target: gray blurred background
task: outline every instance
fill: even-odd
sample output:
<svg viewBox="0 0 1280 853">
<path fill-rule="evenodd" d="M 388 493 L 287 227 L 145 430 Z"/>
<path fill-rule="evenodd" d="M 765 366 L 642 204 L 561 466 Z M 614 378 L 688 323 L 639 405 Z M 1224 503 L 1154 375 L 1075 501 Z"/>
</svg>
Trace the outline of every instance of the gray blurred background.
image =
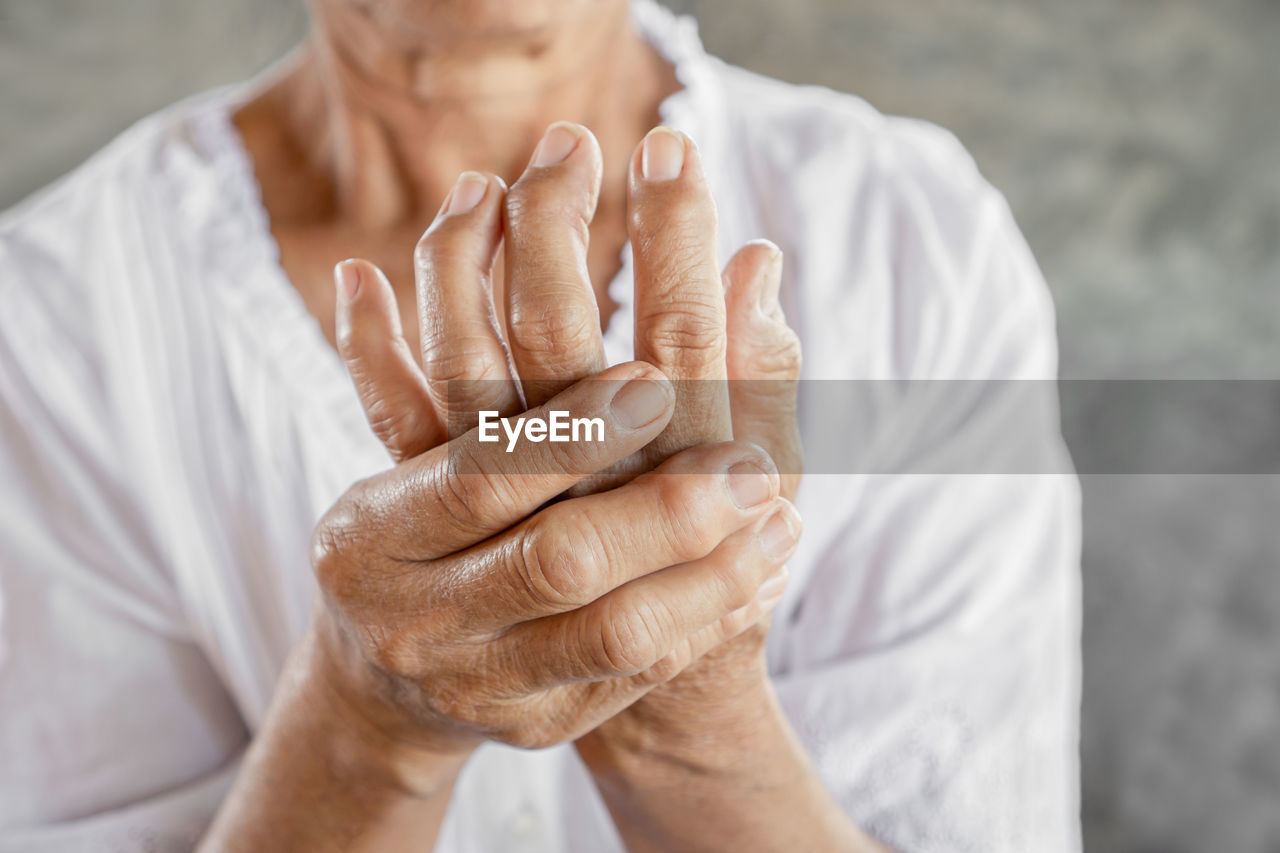
<svg viewBox="0 0 1280 853">
<path fill-rule="evenodd" d="M 966 0 L 677 0 L 674 7 L 697 14 L 708 48 L 738 64 L 793 81 L 816 82 L 860 94 L 884 111 L 926 117 L 957 131 L 992 181 L 1007 193 L 1058 299 L 1063 375 L 1078 378 L 1280 377 L 1280 4 L 1271 0 Z M 1088 476 L 1085 484 L 1084 813 L 1087 848 L 1098 853 L 1280 853 L 1280 481 L 1272 477 Z M 300 38 L 304 22 L 300 0 L 0 0 L 0 208 L 68 169 L 135 118 L 186 93 L 251 74 Z M 1065 426 L 1078 454 L 1110 438 L 1089 431 L 1090 411 L 1067 410 Z M 1190 435 L 1216 431 L 1232 414 L 1208 407 L 1186 413 Z M 1253 429 L 1280 435 L 1280 419 Z"/>
</svg>

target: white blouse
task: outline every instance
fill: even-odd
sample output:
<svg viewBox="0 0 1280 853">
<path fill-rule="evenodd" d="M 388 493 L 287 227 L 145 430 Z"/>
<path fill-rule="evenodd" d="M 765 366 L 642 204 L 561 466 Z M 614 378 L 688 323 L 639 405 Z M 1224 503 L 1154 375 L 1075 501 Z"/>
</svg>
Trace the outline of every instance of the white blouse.
<svg viewBox="0 0 1280 853">
<path fill-rule="evenodd" d="M 307 548 L 313 523 L 351 483 L 391 464 L 367 426 L 345 371 L 281 269 L 247 156 L 229 120 L 241 88 L 197 97 L 144 120 L 75 172 L 0 218 L 0 850 L 188 849 L 211 818 L 264 714 L 287 652 L 305 629 L 315 590 Z M 1073 475 L 817 474 L 806 477 L 798 502 L 807 527 L 767 649 L 772 675 L 787 714 L 832 792 L 863 829 L 903 851 L 1069 851 L 1079 849 L 1077 738 L 1079 687 L 1079 492 Z M 764 79 L 704 54 L 693 23 L 642 0 L 633 7 L 642 31 L 675 66 L 683 88 L 662 105 L 663 119 L 698 141 L 720 209 L 721 258 L 752 237 L 772 238 L 789 258 L 783 303 L 804 345 L 806 379 L 1052 378 L 1057 370 L 1052 308 L 1045 284 L 1005 205 L 952 135 L 922 122 L 885 117 L 851 96 Z M 570 745 L 530 753 L 488 744 L 465 767 L 437 847 L 443 851 L 604 851 L 621 848 L 604 806 Z M 612 361 L 629 358 L 631 278 L 625 263 L 610 292 L 620 306 L 605 335 Z M 960 441 L 969 427 L 961 412 L 910 412 Z M 885 435 L 905 428 L 889 413 L 872 420 Z M 824 413 L 809 404 L 801 413 L 807 436 Z"/>
</svg>

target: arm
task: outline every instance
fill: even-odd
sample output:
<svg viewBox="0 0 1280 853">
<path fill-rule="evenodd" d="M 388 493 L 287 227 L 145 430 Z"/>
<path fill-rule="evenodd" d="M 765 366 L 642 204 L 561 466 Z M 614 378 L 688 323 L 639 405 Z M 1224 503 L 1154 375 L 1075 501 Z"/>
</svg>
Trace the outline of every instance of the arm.
<svg viewBox="0 0 1280 853">
<path fill-rule="evenodd" d="M 399 330 L 394 294 L 385 279 L 360 261 L 339 266 L 339 343 L 371 421 L 401 464 L 352 488 L 326 515 L 314 537 L 314 562 L 324 601 L 240 777 L 206 843 L 210 849 L 270 849 L 321 844 L 395 850 L 401 842 L 415 847 L 437 831 L 455 774 L 473 748 L 486 739 L 536 749 L 580 737 L 767 612 L 756 592 L 795 545 L 763 550 L 759 530 L 768 520 L 790 511 L 771 459 L 755 446 L 731 442 L 693 447 L 672 456 L 657 469 L 607 492 L 551 502 L 574 486 L 640 451 L 668 424 L 676 399 L 659 372 L 641 363 L 619 365 L 555 393 L 524 414 L 544 420 L 553 410 L 603 422 L 603 437 L 576 445 L 524 442 L 512 453 L 501 443 L 484 443 L 475 428 L 439 444 L 457 395 L 508 393 L 512 382 L 452 384 L 431 370 L 457 360 L 435 346 L 498 344 L 480 299 L 449 301 L 483 293 L 484 263 L 497 247 L 502 185 L 492 180 L 480 204 L 460 210 L 447 203 L 417 251 L 420 299 L 469 316 L 474 325 L 442 342 L 426 332 L 428 376 L 419 374 Z"/>
<path fill-rule="evenodd" d="M 652 697 L 637 706 L 635 713 L 624 715 L 578 742 L 578 748 L 589 768 L 630 851 L 754 849 L 759 850 L 823 850 L 873 853 L 886 850 L 856 827 L 826 789 L 782 711 L 760 661 L 754 676 L 733 685 L 717 684 L 718 696 L 699 705 L 695 725 L 679 725 L 694 710 Z"/>
<path fill-rule="evenodd" d="M 684 666 L 751 626 L 779 599 L 785 579 L 775 571 L 794 548 L 799 522 L 784 505 L 782 512 L 753 514 L 754 523 L 717 549 L 712 587 L 751 590 L 744 599 L 734 593 L 717 619 L 703 601 L 703 627 L 674 646 L 669 638 L 637 693 L 613 705 L 615 711 L 634 706 L 579 744 L 601 743 L 592 766 L 611 796 L 619 826 L 632 843 L 690 844 L 705 831 L 707 815 L 744 837 L 779 848 L 797 837 L 786 815 L 801 815 L 812 834 L 805 840 L 820 849 L 856 849 L 866 841 L 836 807 L 785 723 L 763 674 L 761 632 L 753 630 L 700 663 L 698 677 L 679 679 Z M 510 410 L 510 382 L 482 298 L 488 282 L 460 283 L 461 270 L 488 270 L 497 236 L 492 225 L 502 189 L 491 184 L 476 208 L 454 209 L 450 201 L 418 249 L 419 301 L 422 308 L 425 377 L 418 378 L 404 351 L 388 285 L 363 261 L 344 265 L 340 301 L 339 340 L 371 420 L 395 457 L 403 459 L 438 440 L 424 424 L 473 422 L 476 409 Z M 765 352 L 782 382 L 765 383 L 766 393 L 732 408 L 726 384 L 725 313 L 719 274 L 705 256 L 714 227 L 709 195 L 693 152 L 685 177 L 645 191 L 637 152 L 632 218 L 658 233 L 633 236 L 637 256 L 638 353 L 677 378 L 697 380 L 678 389 L 675 414 L 657 442 L 644 442 L 648 466 L 671 456 L 657 471 L 701 473 L 705 463 L 678 461 L 713 452 L 714 443 L 740 433 L 768 446 L 772 458 L 795 462 L 794 428 L 777 430 L 759 413 L 794 412 L 794 336 Z M 526 398 L 537 404 L 602 363 L 597 326 L 579 321 L 595 311 L 589 283 L 579 275 L 586 247 L 580 219 L 593 208 L 595 149 L 590 135 L 578 129 L 579 143 L 565 162 L 530 168 L 507 202 L 507 325 L 511 355 Z M 768 290 L 776 302 L 777 257 L 764 246 L 752 246 L 735 259 L 727 276 L 738 283 L 733 300 L 737 331 L 772 345 L 780 318 L 759 302 Z M 585 518 L 584 541 L 597 540 L 633 514 L 621 505 Z M 644 621 L 628 623 L 628 636 L 641 638 L 671 621 L 665 595 L 660 607 L 637 608 Z M 601 568 L 672 538 L 668 530 L 606 550 Z M 668 484 L 661 499 L 686 534 L 700 526 Z M 758 742 L 757 765 L 736 759 L 740 736 Z M 677 579 L 698 564 L 687 562 L 653 585 L 674 590 Z M 780 485 L 792 493 L 798 469 L 793 463 Z M 592 501 L 653 482 L 646 476 Z M 622 648 L 621 669 L 632 669 L 633 650 Z M 684 138 L 658 130 L 659 139 L 685 146 Z M 737 684 L 720 683 L 706 684 L 728 672 Z M 644 641 L 643 659 L 659 651 Z M 547 733 L 524 733 L 543 745 Z M 633 703 L 652 689 L 655 701 Z M 723 737 L 718 743 L 708 736 L 709 726 Z M 655 737 L 671 748 L 652 750 Z M 577 733 L 596 728 L 611 712 Z M 617 648 L 606 655 L 620 662 Z M 769 470 L 774 462 L 756 457 Z"/>
<path fill-rule="evenodd" d="M 767 627 L 761 623 L 715 649 L 678 676 L 576 743 L 629 849 L 637 851 L 726 849 L 879 851 L 884 849 L 861 832 L 833 799 L 782 712 L 766 672 L 763 650 Z M 786 324 L 778 298 L 782 260 L 778 248 L 755 242 L 736 253 L 720 276 L 715 248 L 715 212 L 694 144 L 683 137 L 659 129 L 647 137 L 632 164 L 629 217 L 636 272 L 636 353 L 684 384 L 685 406 L 653 446 L 669 453 L 689 444 L 729 436 L 765 447 L 784 475 L 783 492 L 793 498 L 802 468 L 796 417 L 796 384 L 800 370 L 800 343 Z M 672 161 L 668 179 L 652 180 L 647 166 L 660 153 Z M 780 598 L 786 582 L 785 572 L 775 578 L 768 594 Z M 669 345 L 679 332 L 684 346 Z"/>
<path fill-rule="evenodd" d="M 1035 385 L 1015 399 L 1044 406 L 1042 419 L 1021 408 L 1010 423 L 999 399 L 973 400 L 982 383 L 922 383 L 899 408 L 876 409 L 877 434 L 865 436 L 867 446 L 882 448 L 904 476 L 822 477 L 806 483 L 813 504 L 824 507 L 837 522 L 834 533 L 815 545 L 814 569 L 792 614 L 773 686 L 787 717 L 817 766 L 830 797 L 867 832 L 899 849 L 938 851 L 1078 850 L 1075 719 L 1078 706 L 1078 493 L 1057 432 L 1051 385 Z M 1052 319 L 1039 275 L 1002 204 L 993 218 L 974 216 L 996 227 L 964 287 L 966 311 L 951 311 L 935 351 L 971 353 L 966 359 L 918 366 L 923 375 L 941 378 L 993 377 L 1041 381 L 1054 376 Z M 648 805 L 643 780 L 660 762 L 642 756 L 669 753 L 677 721 L 692 727 L 702 750 L 713 755 L 724 730 L 736 732 L 737 768 L 743 774 L 769 772 L 756 755 L 769 724 L 733 728 L 716 714 L 690 718 L 673 705 L 638 719 L 638 735 L 612 721 L 579 744 L 631 846 L 641 850 L 661 843 L 645 832 L 676 814 L 694 847 L 699 823 L 745 797 L 729 783 L 690 810 L 675 802 Z M 782 794 L 790 809 L 759 808 L 801 832 L 812 831 L 800 799 Z M 726 682 L 705 677 L 689 704 L 712 705 Z M 810 424 L 833 416 L 832 399 L 819 390 L 811 398 Z M 1052 458 L 1026 468 L 1008 468 L 1010 458 L 1035 458 L 1046 451 Z M 682 786 L 696 786 L 706 774 L 685 763 Z M 751 847 L 768 850 L 768 827 L 760 827 Z M 706 670 L 691 668 L 667 687 L 674 689 Z M 755 818 L 744 809 L 716 832 Z M 634 712 L 661 700 L 657 691 L 632 708 Z M 669 844 L 684 845 L 680 835 L 664 828 Z"/>
<path fill-rule="evenodd" d="M 779 509 L 778 477 L 760 449 L 733 442 L 690 449 L 618 489 L 542 506 L 571 486 L 637 451 L 665 424 L 674 400 L 650 368 L 628 363 L 574 386 L 527 414 L 544 418 L 551 409 L 605 422 L 604 440 L 570 449 L 561 444 L 526 443 L 520 455 L 478 441 L 478 429 L 355 486 L 325 515 L 314 537 L 314 562 L 324 602 L 206 846 L 213 849 L 274 849 L 281 841 L 309 843 L 338 829 L 332 844 L 378 844 L 379 850 L 437 825 L 455 772 L 475 746 L 488 739 L 538 749 L 580 737 L 725 638 L 722 632 L 764 613 L 752 598 L 775 564 L 755 547 L 759 523 Z M 745 479 L 731 472 L 745 465 L 760 472 Z M 725 583 L 727 565 L 735 568 L 733 583 Z"/>
<path fill-rule="evenodd" d="M 753 602 L 722 623 L 714 643 L 700 644 L 690 671 L 663 685 L 577 743 L 608 799 L 624 838 L 633 845 L 692 847 L 706 838 L 707 821 L 761 849 L 783 849 L 796 842 L 799 817 L 810 849 L 872 849 L 827 792 L 779 710 L 762 667 L 763 629 L 750 627 L 734 643 L 720 643 L 759 621 L 755 615 L 778 603 L 786 577 L 776 573 Z M 650 134 L 633 158 L 630 194 L 631 239 L 636 258 L 636 356 L 680 381 L 672 420 L 638 460 L 642 469 L 693 446 L 739 437 L 761 445 L 782 469 L 781 490 L 792 496 L 800 470 L 794 420 L 798 348 L 776 305 L 780 257 L 768 244 L 753 244 L 737 254 L 724 273 L 730 294 L 727 308 L 715 254 L 715 214 L 696 151 L 686 138 L 661 128 Z M 533 403 L 603 364 L 594 298 L 585 274 L 586 230 L 582 226 L 594 209 L 599 154 L 589 133 L 577 128 L 578 143 L 562 163 L 530 168 L 512 188 L 506 207 L 506 336 L 518 380 Z M 425 362 L 434 400 L 448 399 L 451 423 L 478 410 L 483 391 L 502 387 L 506 361 L 487 336 L 487 313 L 463 303 L 466 294 L 484 293 L 485 287 L 445 290 L 429 285 L 418 290 L 423 316 Z M 435 227 L 419 250 L 419 265 L 462 256 L 477 268 L 488 268 L 484 253 L 467 249 L 483 231 L 461 215 Z M 781 514 L 752 532 L 774 567 L 786 560 L 799 533 L 799 518 Z M 368 384 L 362 391 L 368 409 L 386 411 L 384 422 L 413 425 L 423 421 Z M 386 431 L 391 447 L 424 443 L 412 428 Z M 726 562 L 727 578 L 751 569 L 749 563 Z M 749 761 L 741 756 L 743 741 L 757 745 Z M 600 520 L 600 530 L 618 523 L 617 516 Z M 725 378 L 764 380 L 726 385 Z M 396 338 L 397 330 L 386 326 L 381 337 Z"/>
<path fill-rule="evenodd" d="M 428 849 L 438 833 L 456 776 L 467 757 L 467 751 L 433 752 L 391 739 L 376 726 L 343 693 L 327 664 L 315 631 L 296 648 L 285 668 L 264 728 L 258 733 L 246 758 L 239 780 L 201 844 L 205 850 L 313 850 L 370 851 Z"/>
</svg>

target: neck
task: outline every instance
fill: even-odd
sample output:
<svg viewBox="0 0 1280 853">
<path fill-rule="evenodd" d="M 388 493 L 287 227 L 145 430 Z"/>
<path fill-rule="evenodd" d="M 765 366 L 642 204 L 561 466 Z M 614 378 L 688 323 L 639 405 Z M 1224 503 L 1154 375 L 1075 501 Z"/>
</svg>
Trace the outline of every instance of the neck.
<svg viewBox="0 0 1280 853">
<path fill-rule="evenodd" d="M 276 148 L 287 153 L 280 167 L 300 176 L 275 204 L 290 219 L 330 218 L 364 230 L 429 218 L 463 169 L 493 172 L 511 182 L 518 177 L 546 126 L 555 120 L 573 120 L 593 128 L 605 154 L 605 194 L 622 192 L 624 180 L 610 181 L 611 172 L 623 176 L 632 146 L 656 120 L 656 106 L 676 85 L 671 70 L 633 30 L 626 0 L 603 0 L 524 26 L 497 29 L 434 21 L 421 29 L 356 8 L 350 2 L 313 2 L 313 32 L 288 72 L 263 100 L 281 138 Z M 252 133 L 252 114 L 237 118 L 242 128 Z"/>
</svg>

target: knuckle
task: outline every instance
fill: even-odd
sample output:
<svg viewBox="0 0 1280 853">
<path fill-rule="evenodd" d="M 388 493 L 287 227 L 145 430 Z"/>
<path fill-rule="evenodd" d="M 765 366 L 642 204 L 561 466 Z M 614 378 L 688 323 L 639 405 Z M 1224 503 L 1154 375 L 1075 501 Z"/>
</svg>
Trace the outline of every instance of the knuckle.
<svg viewBox="0 0 1280 853">
<path fill-rule="evenodd" d="M 559 611 L 582 605 L 594 599 L 589 567 L 594 561 L 589 558 L 594 549 L 585 531 L 560 528 L 551 530 L 548 522 L 539 521 L 525 527 L 519 539 L 519 547 L 515 550 L 516 570 L 535 603 L 541 607 Z"/>
<path fill-rule="evenodd" d="M 715 576 L 715 581 L 722 591 L 722 600 L 726 609 L 731 612 L 749 606 L 753 601 L 759 584 L 754 582 L 759 573 L 750 563 L 760 562 L 759 558 L 736 548 L 733 553 L 729 554 L 712 569 Z"/>
<path fill-rule="evenodd" d="M 715 514 L 706 511 L 709 502 L 708 487 L 711 477 L 698 475 L 684 476 L 672 476 L 656 475 L 659 502 L 662 509 L 662 526 L 668 538 L 672 553 L 679 562 L 686 562 L 704 557 L 711 552 L 721 539 L 721 530 L 713 523 Z"/>
<path fill-rule="evenodd" d="M 347 574 L 347 565 L 343 555 L 349 548 L 349 534 L 344 528 L 323 523 L 313 533 L 311 550 L 313 569 L 321 590 L 328 596 L 337 597 L 341 591 Z"/>
<path fill-rule="evenodd" d="M 731 345 L 729 358 L 735 369 L 734 374 L 749 379 L 797 379 L 801 373 L 802 363 L 802 353 L 799 339 L 795 332 L 785 325 L 775 324 L 775 328 L 747 344 L 745 339 L 741 345 Z"/>
<path fill-rule="evenodd" d="M 434 502 L 452 522 L 464 529 L 471 529 L 475 526 L 473 519 L 476 502 L 471 489 L 466 486 L 467 478 L 458 476 L 452 465 L 444 471 L 434 473 L 431 479 Z"/>
<path fill-rule="evenodd" d="M 719 307 L 706 301 L 685 299 L 667 301 L 663 309 L 648 316 L 643 325 L 645 341 L 659 360 L 695 365 L 710 364 L 724 359 L 727 345 L 724 323 Z"/>
<path fill-rule="evenodd" d="M 311 540 L 312 564 L 319 585 L 326 595 L 340 601 L 352 598 L 356 590 L 358 572 L 353 569 L 360 557 L 363 521 L 366 513 L 358 496 L 361 485 L 357 484 L 327 512 L 315 529 Z"/>
<path fill-rule="evenodd" d="M 423 369 L 429 381 L 437 386 L 455 382 L 493 381 L 502 379 L 506 366 L 497 364 L 488 355 L 489 340 L 461 335 L 452 335 L 446 340 L 428 342 L 423 351 Z"/>
<path fill-rule="evenodd" d="M 600 660 L 607 673 L 616 676 L 628 676 L 637 674 L 652 666 L 666 654 L 665 650 L 661 649 L 654 631 L 657 615 L 652 607 L 638 603 L 629 608 L 614 608 L 600 623 L 599 646 Z"/>
<path fill-rule="evenodd" d="M 436 508 L 462 533 L 478 533 L 488 529 L 502 513 L 502 495 L 505 491 L 500 486 L 505 480 L 504 475 L 497 473 L 480 473 L 481 468 L 471 449 L 462 441 L 451 446 L 448 464 L 432 468 L 429 477 L 429 489 Z"/>
<path fill-rule="evenodd" d="M 416 449 L 415 445 L 428 427 L 422 421 L 416 407 L 408 407 L 389 401 L 384 398 L 379 398 L 367 406 L 367 416 L 372 430 L 387 448 L 397 463 L 406 458 Z"/>
<path fill-rule="evenodd" d="M 749 606 L 736 609 L 722 616 L 713 626 L 713 631 L 717 640 L 722 642 L 738 635 L 751 624 L 751 615 Z"/>
<path fill-rule="evenodd" d="M 512 292 L 507 322 L 511 343 L 526 354 L 550 355 L 589 341 L 598 333 L 600 320 L 596 307 L 583 298 L 585 291 L 579 283 L 558 281 L 554 279 L 539 281 L 535 278 Z"/>
<path fill-rule="evenodd" d="M 405 632 L 395 630 L 380 624 L 369 624 L 361 627 L 366 649 L 366 655 L 375 668 L 387 674 L 400 678 L 415 678 L 421 670 L 422 657 L 415 639 Z"/>
<path fill-rule="evenodd" d="M 428 697 L 428 705 L 434 713 L 446 719 L 465 724 L 475 724 L 483 718 L 482 705 L 475 690 L 463 680 L 445 677 L 434 680 Z"/>
</svg>

